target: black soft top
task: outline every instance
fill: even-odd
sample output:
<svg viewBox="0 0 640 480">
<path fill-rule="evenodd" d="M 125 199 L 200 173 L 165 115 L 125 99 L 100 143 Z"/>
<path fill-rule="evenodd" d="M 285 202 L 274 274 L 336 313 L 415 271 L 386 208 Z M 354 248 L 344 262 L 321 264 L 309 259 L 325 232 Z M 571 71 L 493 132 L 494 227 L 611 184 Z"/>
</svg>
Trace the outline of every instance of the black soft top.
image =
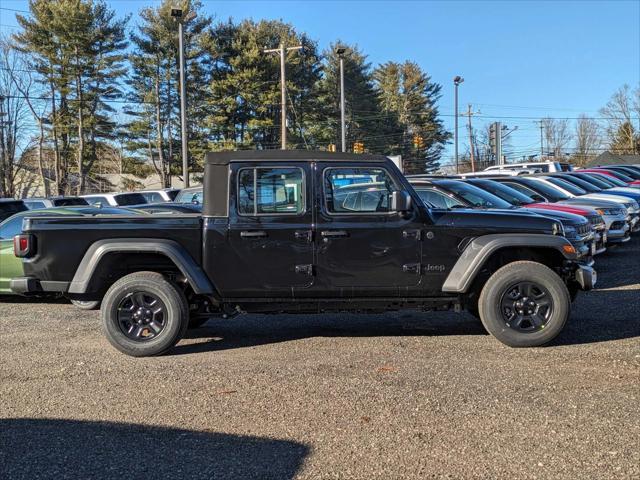
<svg viewBox="0 0 640 480">
<path fill-rule="evenodd" d="M 227 165 L 232 162 L 237 161 L 249 161 L 253 160 L 258 161 L 262 160 L 269 161 L 310 161 L 321 160 L 325 161 L 368 162 L 383 162 L 387 161 L 387 157 L 383 155 L 365 154 L 359 154 L 335 152 L 304 150 L 253 150 L 249 151 L 210 152 L 206 154 L 205 163 L 213 165 Z"/>
</svg>

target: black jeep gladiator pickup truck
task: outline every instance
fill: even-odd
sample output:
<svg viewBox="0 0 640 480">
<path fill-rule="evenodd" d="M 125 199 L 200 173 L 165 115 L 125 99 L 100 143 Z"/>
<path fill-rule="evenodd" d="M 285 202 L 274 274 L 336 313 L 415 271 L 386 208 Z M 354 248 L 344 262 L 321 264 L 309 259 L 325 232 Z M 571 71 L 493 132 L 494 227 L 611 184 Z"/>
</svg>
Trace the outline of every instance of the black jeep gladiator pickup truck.
<svg viewBox="0 0 640 480">
<path fill-rule="evenodd" d="M 562 235 L 562 224 L 547 217 L 506 212 L 429 210 L 393 162 L 384 156 L 288 151 L 208 153 L 205 161 L 203 215 L 70 217 L 33 217 L 24 220 L 23 233 L 14 239 L 16 255 L 23 258 L 25 277 L 13 279 L 10 287 L 17 293 L 55 291 L 80 300 L 100 300 L 104 333 L 115 348 L 134 357 L 167 353 L 181 338 L 187 329 L 213 316 L 225 317 L 246 312 L 321 312 L 334 311 L 375 312 L 405 309 L 467 309 L 479 316 L 486 329 L 500 341 L 514 347 L 540 346 L 558 336 L 569 316 L 572 294 L 593 287 L 596 271 L 577 260 L 575 249 Z M 371 188 L 351 188 L 356 184 L 371 184 Z"/>
</svg>

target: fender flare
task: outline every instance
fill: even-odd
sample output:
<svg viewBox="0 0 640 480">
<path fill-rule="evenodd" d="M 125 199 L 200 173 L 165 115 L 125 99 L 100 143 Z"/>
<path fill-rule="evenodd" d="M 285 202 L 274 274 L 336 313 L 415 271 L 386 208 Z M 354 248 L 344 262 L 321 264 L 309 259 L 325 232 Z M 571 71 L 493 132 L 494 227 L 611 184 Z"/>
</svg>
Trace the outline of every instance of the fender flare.
<svg viewBox="0 0 640 480">
<path fill-rule="evenodd" d="M 85 253 L 69 286 L 68 293 L 77 294 L 86 293 L 94 272 L 102 259 L 110 253 L 156 253 L 164 255 L 172 261 L 186 278 L 196 294 L 215 294 L 214 288 L 206 274 L 187 251 L 179 244 L 172 240 L 151 238 L 147 239 L 121 239 L 116 238 L 101 240 L 94 242 Z"/>
<path fill-rule="evenodd" d="M 469 243 L 447 277 L 442 288 L 443 292 L 454 293 L 463 293 L 467 292 L 476 276 L 487 259 L 495 252 L 506 247 L 519 247 L 548 248 L 556 250 L 562 254 L 566 260 L 576 260 L 577 256 L 564 250 L 564 246 L 571 246 L 570 242 L 563 237 L 543 234 L 494 234 L 478 237 Z"/>
</svg>

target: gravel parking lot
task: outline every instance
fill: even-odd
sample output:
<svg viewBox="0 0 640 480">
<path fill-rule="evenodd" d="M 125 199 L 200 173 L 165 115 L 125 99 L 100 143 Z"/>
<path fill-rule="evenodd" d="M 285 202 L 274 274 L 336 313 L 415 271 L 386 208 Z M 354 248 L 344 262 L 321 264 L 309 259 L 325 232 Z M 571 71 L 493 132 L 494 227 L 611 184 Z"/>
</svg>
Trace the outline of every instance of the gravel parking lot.
<svg viewBox="0 0 640 480">
<path fill-rule="evenodd" d="M 0 310 L 0 477 L 9 479 L 60 478 L 273 478 L 384 479 L 407 478 L 640 478 L 640 239 L 636 239 L 598 258 L 599 289 L 578 298 L 569 326 L 551 347 L 522 350 L 509 349 L 496 341 L 470 316 L 450 313 L 377 315 L 251 316 L 210 323 L 189 335 L 169 357 L 136 359 L 117 353 L 101 335 L 98 312 L 82 312 L 64 301 L 1 300 Z"/>
</svg>

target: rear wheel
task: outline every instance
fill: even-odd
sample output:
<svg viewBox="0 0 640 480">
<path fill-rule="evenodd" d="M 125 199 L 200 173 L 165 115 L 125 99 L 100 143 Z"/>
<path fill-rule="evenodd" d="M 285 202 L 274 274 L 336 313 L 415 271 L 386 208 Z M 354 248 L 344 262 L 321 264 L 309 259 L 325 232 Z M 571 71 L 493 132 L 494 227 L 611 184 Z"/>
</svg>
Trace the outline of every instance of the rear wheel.
<svg viewBox="0 0 640 480">
<path fill-rule="evenodd" d="M 562 330 L 569 316 L 571 300 L 569 292 L 564 282 L 553 270 L 542 264 L 530 261 L 517 261 L 500 268 L 489 278 L 482 290 L 479 301 L 479 311 L 481 320 L 487 331 L 504 344 L 514 347 L 532 347 L 544 345 L 554 339 Z"/>
<path fill-rule="evenodd" d="M 100 305 L 101 301 L 91 301 L 75 300 L 71 300 L 71 303 L 76 307 L 83 310 L 93 310 L 97 309 Z"/>
<path fill-rule="evenodd" d="M 185 296 L 178 286 L 168 281 L 163 275 L 153 272 L 136 272 L 122 278 L 113 284 L 104 297 L 101 308 L 103 329 L 108 340 L 116 349 L 128 355 L 139 357 L 159 355 L 167 352 L 182 338 L 188 326 L 189 319 L 188 304 Z"/>
</svg>

